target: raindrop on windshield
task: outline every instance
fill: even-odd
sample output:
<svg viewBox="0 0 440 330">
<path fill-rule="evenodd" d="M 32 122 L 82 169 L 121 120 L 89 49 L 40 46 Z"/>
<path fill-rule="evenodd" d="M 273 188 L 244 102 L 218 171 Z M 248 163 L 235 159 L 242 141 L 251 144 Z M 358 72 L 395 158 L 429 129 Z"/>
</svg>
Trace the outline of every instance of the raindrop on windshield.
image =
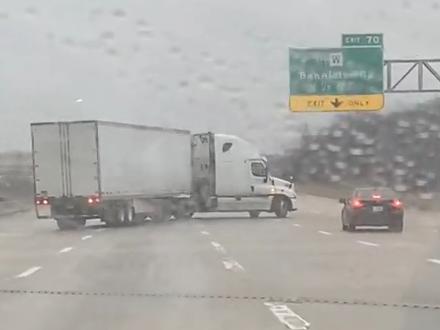
<svg viewBox="0 0 440 330">
<path fill-rule="evenodd" d="M 110 40 L 115 38 L 115 36 L 114 32 L 110 31 L 105 31 L 101 33 L 100 37 L 103 39 Z"/>
<path fill-rule="evenodd" d="M 122 9 L 115 9 L 113 12 L 113 16 L 120 18 L 122 18 L 126 16 L 126 12 Z"/>
</svg>

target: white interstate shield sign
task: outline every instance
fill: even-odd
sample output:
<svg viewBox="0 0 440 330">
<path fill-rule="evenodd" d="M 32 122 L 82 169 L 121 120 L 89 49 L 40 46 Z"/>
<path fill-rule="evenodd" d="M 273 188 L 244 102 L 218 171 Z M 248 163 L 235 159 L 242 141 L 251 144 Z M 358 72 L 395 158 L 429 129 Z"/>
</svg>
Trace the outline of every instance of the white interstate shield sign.
<svg viewBox="0 0 440 330">
<path fill-rule="evenodd" d="M 329 66 L 332 67 L 342 67 L 343 65 L 343 53 L 341 52 L 337 53 L 330 53 L 329 56 Z"/>
</svg>

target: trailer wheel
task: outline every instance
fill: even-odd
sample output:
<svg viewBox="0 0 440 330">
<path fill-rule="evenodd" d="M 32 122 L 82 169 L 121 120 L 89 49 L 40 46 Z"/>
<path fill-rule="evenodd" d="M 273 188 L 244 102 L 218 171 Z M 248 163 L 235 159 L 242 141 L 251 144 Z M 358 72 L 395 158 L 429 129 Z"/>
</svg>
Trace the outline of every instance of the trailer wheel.
<svg viewBox="0 0 440 330">
<path fill-rule="evenodd" d="M 119 226 L 124 226 L 126 223 L 126 210 L 125 206 L 119 206 L 116 211 L 116 224 Z"/>
<path fill-rule="evenodd" d="M 127 205 L 125 208 L 124 220 L 126 224 L 131 225 L 133 225 L 135 222 L 135 214 L 134 207 Z"/>
<path fill-rule="evenodd" d="M 86 221 L 86 220 L 81 218 L 77 219 L 71 218 L 67 218 L 61 217 L 63 218 L 56 218 L 57 224 L 59 228 L 61 231 L 81 229 L 85 225 Z"/>
</svg>

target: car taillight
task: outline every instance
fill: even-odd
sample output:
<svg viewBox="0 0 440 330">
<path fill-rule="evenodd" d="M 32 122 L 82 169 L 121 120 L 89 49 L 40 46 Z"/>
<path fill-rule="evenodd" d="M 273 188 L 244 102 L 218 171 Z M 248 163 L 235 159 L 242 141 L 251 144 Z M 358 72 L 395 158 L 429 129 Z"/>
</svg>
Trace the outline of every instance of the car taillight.
<svg viewBox="0 0 440 330">
<path fill-rule="evenodd" d="M 100 203 L 100 198 L 96 196 L 92 196 L 88 198 L 88 204 L 90 204 L 91 205 Z"/>
<path fill-rule="evenodd" d="M 355 208 L 360 208 L 364 206 L 364 204 L 359 200 L 356 199 L 352 200 L 352 207 Z"/>
<path fill-rule="evenodd" d="M 392 206 L 395 208 L 402 208 L 403 206 L 403 204 L 400 200 L 396 199 L 394 201 L 393 199 Z"/>
<path fill-rule="evenodd" d="M 49 205 L 49 200 L 46 198 L 38 198 L 35 200 L 35 204 L 38 205 Z"/>
</svg>

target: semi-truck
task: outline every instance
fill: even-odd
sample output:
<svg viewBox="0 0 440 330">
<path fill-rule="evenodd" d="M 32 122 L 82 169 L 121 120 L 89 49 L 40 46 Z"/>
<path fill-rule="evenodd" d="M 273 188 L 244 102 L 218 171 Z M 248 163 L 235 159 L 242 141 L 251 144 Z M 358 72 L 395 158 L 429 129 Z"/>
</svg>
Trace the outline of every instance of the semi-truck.
<svg viewBox="0 0 440 330">
<path fill-rule="evenodd" d="M 236 136 L 212 133 L 192 134 L 189 130 L 173 129 L 94 120 L 90 121 L 46 122 L 31 123 L 32 151 L 36 218 L 55 219 L 61 230 L 83 227 L 88 219 L 98 218 L 111 226 L 121 226 L 143 223 L 146 219 L 161 221 L 173 218 L 189 218 L 196 212 L 248 212 L 251 217 L 258 217 L 261 212 L 273 212 L 279 217 L 286 217 L 289 211 L 296 210 L 296 196 L 293 182 L 272 177 L 268 170 L 267 161 L 252 144 Z"/>
</svg>

